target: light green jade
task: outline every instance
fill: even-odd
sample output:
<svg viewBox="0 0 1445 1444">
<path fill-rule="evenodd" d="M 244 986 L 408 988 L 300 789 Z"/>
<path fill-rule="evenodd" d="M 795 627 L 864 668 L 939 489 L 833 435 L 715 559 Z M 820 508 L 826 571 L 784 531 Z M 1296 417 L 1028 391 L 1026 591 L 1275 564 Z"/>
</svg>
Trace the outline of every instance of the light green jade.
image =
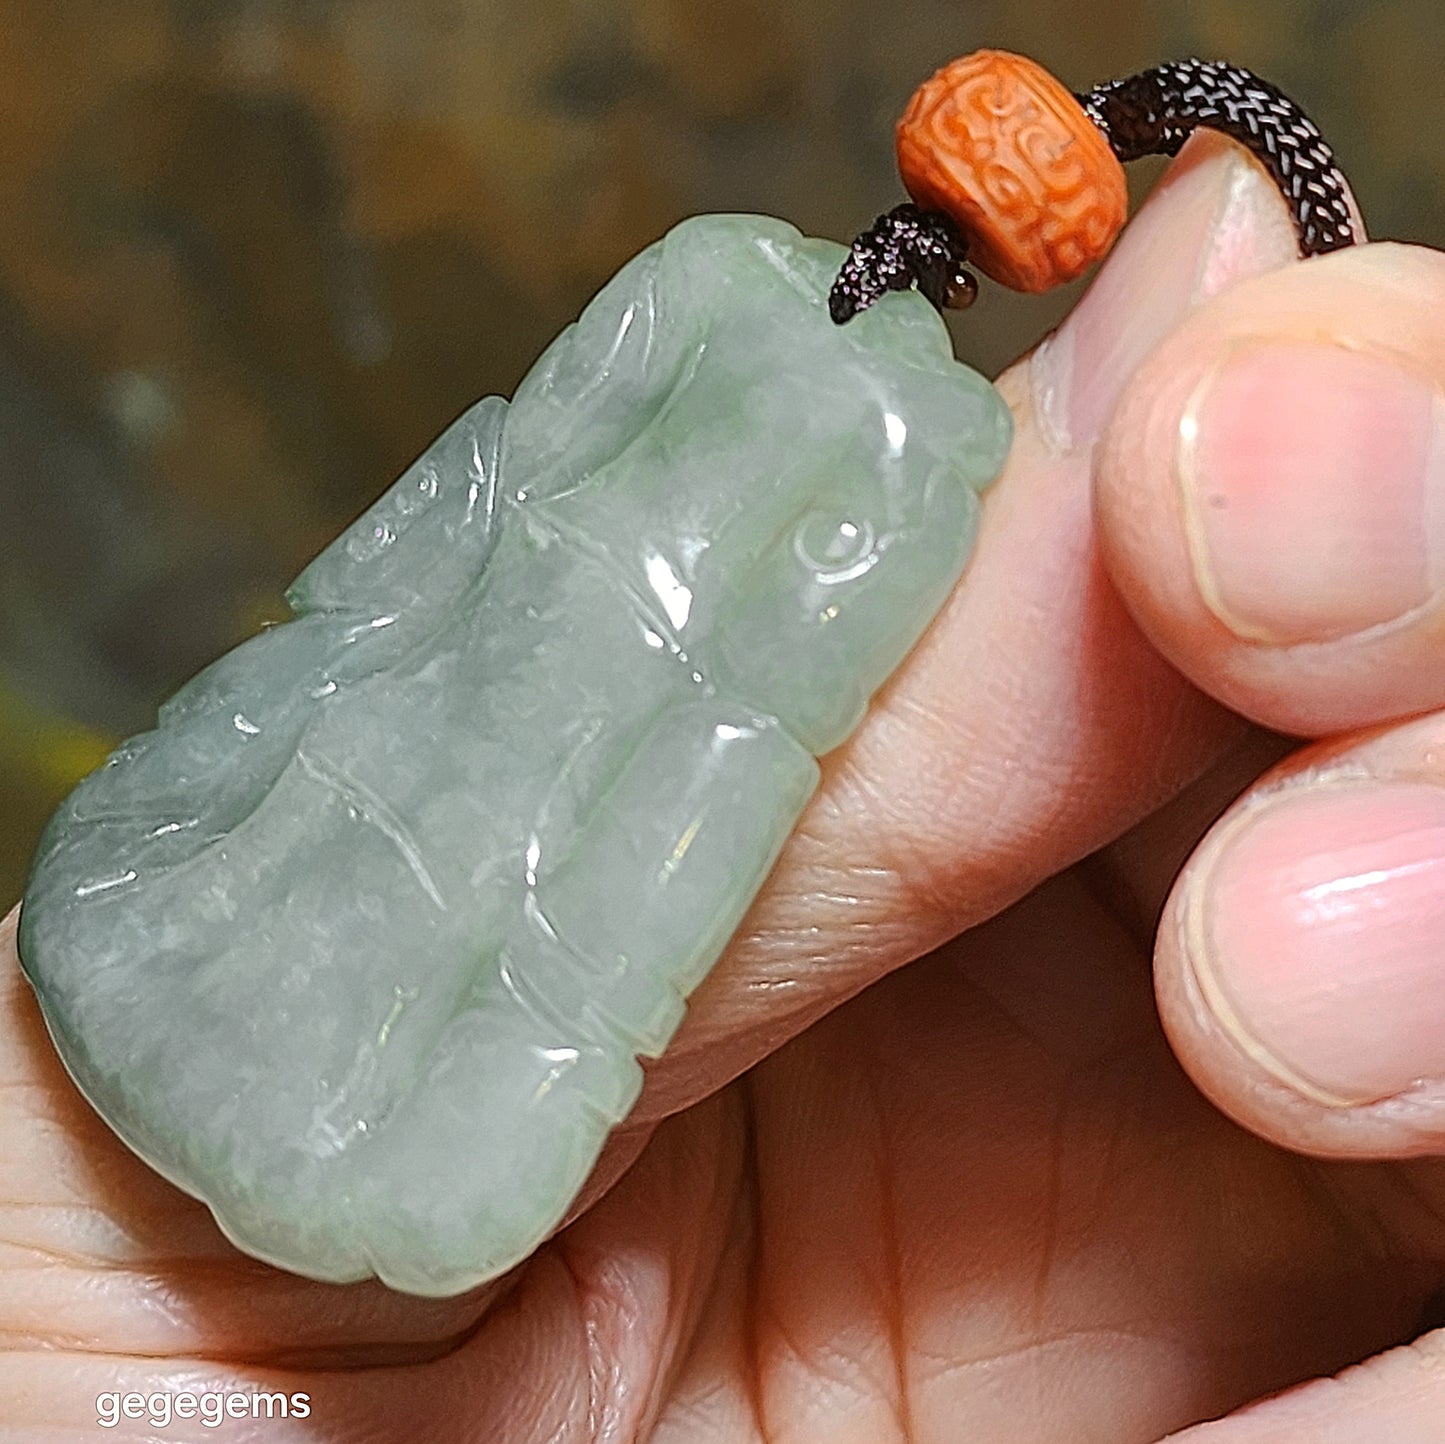
<svg viewBox="0 0 1445 1444">
<path fill-rule="evenodd" d="M 510 403 L 488 397 L 458 419 L 381 499 L 302 573 L 289 596 L 296 616 L 225 655 L 164 706 L 155 730 L 125 744 L 64 803 L 44 835 L 23 906 L 20 953 L 60 1053 L 93 1106 L 148 1163 L 206 1203 L 242 1250 L 304 1275 L 445 1296 L 492 1277 L 526 1256 L 558 1223 L 642 1083 L 637 1055 L 659 1055 L 756 892 L 819 778 L 816 757 L 839 745 L 945 598 L 970 553 L 981 489 L 1004 462 L 1011 422 L 994 389 L 953 359 L 945 327 L 918 294 L 893 294 L 843 328 L 830 321 L 825 297 L 844 250 L 762 217 L 718 216 L 689 220 L 627 265 L 535 365 Z"/>
</svg>

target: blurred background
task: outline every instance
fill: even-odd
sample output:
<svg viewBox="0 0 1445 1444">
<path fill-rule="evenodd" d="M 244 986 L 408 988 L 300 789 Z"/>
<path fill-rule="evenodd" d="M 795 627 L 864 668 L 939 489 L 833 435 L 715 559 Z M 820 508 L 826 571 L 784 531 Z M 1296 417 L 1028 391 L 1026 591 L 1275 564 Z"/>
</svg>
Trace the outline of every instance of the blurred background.
<svg viewBox="0 0 1445 1444">
<path fill-rule="evenodd" d="M 621 262 L 686 214 L 717 209 L 772 212 L 843 241 L 902 196 L 891 159 L 891 124 L 918 80 L 954 55 L 985 45 L 1028 51 L 1076 88 L 1191 52 L 1228 58 L 1262 71 L 1304 102 L 1342 156 L 1376 235 L 1445 244 L 1445 6 L 1436 0 L 960 0 L 224 0 L 0 0 L 0 906 L 17 898 L 37 832 L 58 798 L 205 661 L 283 612 L 285 582 L 468 402 L 490 391 L 509 393 L 544 344 Z M 1055 323 L 1073 297 L 1017 298 L 987 284 L 979 305 L 953 323 L 960 356 L 993 373 Z"/>
</svg>

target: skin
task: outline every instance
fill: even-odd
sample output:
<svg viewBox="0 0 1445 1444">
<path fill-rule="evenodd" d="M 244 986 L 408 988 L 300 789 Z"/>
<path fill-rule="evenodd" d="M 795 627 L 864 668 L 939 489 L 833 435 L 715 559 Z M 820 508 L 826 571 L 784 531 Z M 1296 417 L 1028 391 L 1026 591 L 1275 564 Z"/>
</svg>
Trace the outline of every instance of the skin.
<svg viewBox="0 0 1445 1444">
<path fill-rule="evenodd" d="M 13 916 L 0 938 L 0 1440 L 94 1439 L 101 1390 L 305 1390 L 308 1421 L 228 1421 L 222 1438 L 317 1441 L 769 1441 L 1153 1441 L 1177 1431 L 1192 1444 L 1404 1444 L 1435 1439 L 1445 1410 L 1445 1334 L 1427 1331 L 1445 1276 L 1445 1089 L 1427 1073 L 1382 1095 L 1379 1080 L 1420 1053 L 1421 1032 L 1392 998 L 1442 982 L 1445 955 L 1407 965 L 1378 939 L 1414 936 L 1434 904 L 1420 889 L 1387 895 L 1353 934 L 1368 969 L 1330 943 L 1331 973 L 1284 987 L 1274 973 L 1319 919 L 1281 911 L 1265 886 L 1215 887 L 1219 851 L 1270 798 L 1352 799 L 1389 811 L 1402 777 L 1433 790 L 1445 772 L 1445 655 L 1433 601 L 1393 628 L 1301 639 L 1302 604 L 1287 640 L 1231 631 L 1189 569 L 1199 521 L 1180 498 L 1180 409 L 1241 339 L 1347 339 L 1445 387 L 1445 301 L 1445 258 L 1413 248 L 1379 245 L 1299 266 L 1269 184 L 1227 144 L 1205 137 L 1187 147 L 1066 327 L 1001 381 L 1021 428 L 1008 473 L 989 496 L 977 557 L 945 610 L 845 749 L 830 757 L 823 790 L 565 1228 L 503 1284 L 448 1302 L 313 1284 L 241 1258 L 196 1205 L 147 1172 L 96 1121 L 62 1074 L 13 960 Z M 1306 547 L 1272 552 L 1270 584 L 1311 597 L 1323 570 Z M 1275 388 L 1256 387 L 1266 433 L 1298 357 L 1287 348 L 1260 363 Z M 1273 843 L 1272 867 L 1304 866 L 1329 817 Z M 140 1419 L 106 1432 L 125 1439 L 216 1437 L 196 1422 L 159 1429 Z M 1309 1052 L 1312 1083 L 1284 1068 L 1270 1038 Z M 1254 936 L 1274 941 L 1253 965 L 1214 952 Z M 1319 1023 L 1347 1002 L 1343 1030 Z M 1335 472 L 1303 468 L 1324 489 Z"/>
</svg>

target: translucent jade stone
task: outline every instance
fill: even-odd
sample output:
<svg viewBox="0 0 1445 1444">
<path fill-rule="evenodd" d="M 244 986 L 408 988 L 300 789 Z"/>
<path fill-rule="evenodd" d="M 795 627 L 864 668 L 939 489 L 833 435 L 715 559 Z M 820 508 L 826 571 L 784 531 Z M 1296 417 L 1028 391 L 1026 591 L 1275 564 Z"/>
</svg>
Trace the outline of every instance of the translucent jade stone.
<svg viewBox="0 0 1445 1444">
<path fill-rule="evenodd" d="M 456 420 L 378 502 L 304 571 L 289 595 L 296 616 L 220 658 L 162 708 L 157 729 L 125 744 L 63 804 L 44 835 L 22 910 L 21 955 L 62 1058 L 97 1111 L 150 1165 L 208 1204 L 239 1248 L 303 1275 L 341 1282 L 369 1276 L 415 1294 L 455 1294 L 516 1264 L 555 1228 L 642 1083 L 637 1055 L 659 1055 L 756 892 L 818 779 L 816 757 L 841 743 L 945 598 L 970 553 L 981 489 L 1004 462 L 1011 421 L 992 387 L 953 359 L 944 325 L 917 294 L 894 294 L 844 328 L 830 322 L 825 296 L 844 251 L 765 217 L 717 216 L 689 220 L 627 265 L 533 367 L 510 404 L 490 396 Z"/>
</svg>

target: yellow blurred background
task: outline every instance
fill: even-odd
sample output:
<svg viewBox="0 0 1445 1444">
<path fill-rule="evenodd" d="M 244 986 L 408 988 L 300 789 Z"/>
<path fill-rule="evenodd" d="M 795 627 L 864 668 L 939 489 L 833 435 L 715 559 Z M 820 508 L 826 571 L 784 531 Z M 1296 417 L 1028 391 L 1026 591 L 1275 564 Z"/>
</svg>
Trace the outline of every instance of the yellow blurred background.
<svg viewBox="0 0 1445 1444">
<path fill-rule="evenodd" d="M 0 904 L 16 898 L 39 827 L 62 793 L 204 662 L 280 612 L 283 584 L 467 402 L 489 391 L 509 392 L 543 345 L 617 265 L 684 215 L 705 210 L 763 210 L 843 241 L 901 197 L 891 154 L 891 123 L 916 82 L 952 56 L 986 44 L 1030 52 L 1077 89 L 1175 55 L 1220 55 L 1262 71 L 1304 102 L 1342 155 L 1376 234 L 1445 244 L 1445 9 L 1438 0 L 1033 0 L 410 0 L 0 0 Z M 954 327 L 960 355 L 992 373 L 1054 323 L 1072 297 L 1022 298 L 993 289 Z"/>
</svg>

